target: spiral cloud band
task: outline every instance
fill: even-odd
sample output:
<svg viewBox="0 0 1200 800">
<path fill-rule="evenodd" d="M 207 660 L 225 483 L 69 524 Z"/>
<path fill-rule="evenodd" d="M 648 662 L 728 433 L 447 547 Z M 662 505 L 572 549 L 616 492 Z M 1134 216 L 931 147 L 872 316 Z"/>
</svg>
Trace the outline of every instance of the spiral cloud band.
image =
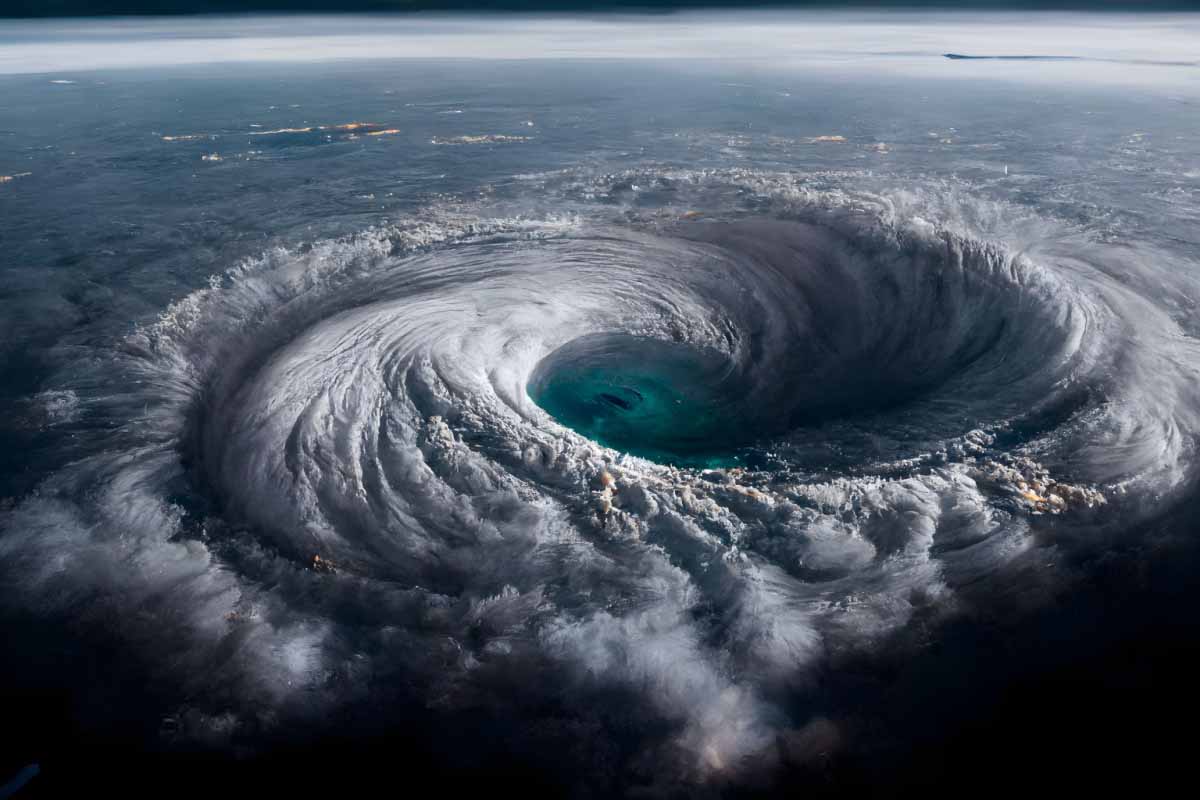
<svg viewBox="0 0 1200 800">
<path fill-rule="evenodd" d="M 947 187 L 868 188 L 861 176 L 647 170 L 597 177 L 567 173 L 522 178 L 559 212 L 507 214 L 498 206 L 447 204 L 420 218 L 295 250 L 276 250 L 213 279 L 106 355 L 89 354 L 62 379 L 97 434 L 89 450 L 3 516 L 3 580 L 10 597 L 52 614 L 90 603 L 118 638 L 188 700 L 167 713 L 171 735 L 219 744 L 391 695 L 382 687 L 403 683 L 436 715 L 521 698 L 615 691 L 648 711 L 634 738 L 695 778 L 738 772 L 767 759 L 774 742 L 810 722 L 788 701 L 824 659 L 868 647 L 922 612 L 952 610 L 963 587 L 1002 574 L 1042 537 L 1077 540 L 1154 513 L 1192 480 L 1197 419 L 1182 397 L 1195 391 L 1198 353 L 1167 306 L 1147 300 L 1138 285 L 1171 285 L 1165 262 Z"/>
</svg>

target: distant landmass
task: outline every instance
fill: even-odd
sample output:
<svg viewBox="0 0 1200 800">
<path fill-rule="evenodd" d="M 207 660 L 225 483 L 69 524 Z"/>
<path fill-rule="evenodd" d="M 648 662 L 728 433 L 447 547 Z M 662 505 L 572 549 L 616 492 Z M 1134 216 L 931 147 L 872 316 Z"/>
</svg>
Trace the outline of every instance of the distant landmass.
<svg viewBox="0 0 1200 800">
<path fill-rule="evenodd" d="M 1039 55 L 972 55 L 953 53 L 947 53 L 943 55 L 948 59 L 955 60 L 1002 60 L 1025 61 L 1050 61 L 1079 60 L 1079 57 L 1071 56 Z"/>
</svg>

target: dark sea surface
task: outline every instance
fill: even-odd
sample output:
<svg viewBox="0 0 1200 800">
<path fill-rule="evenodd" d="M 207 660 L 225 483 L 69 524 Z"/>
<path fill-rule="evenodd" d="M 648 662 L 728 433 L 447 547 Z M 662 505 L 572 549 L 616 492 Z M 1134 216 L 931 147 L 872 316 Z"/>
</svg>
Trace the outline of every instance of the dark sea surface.
<svg viewBox="0 0 1200 800">
<path fill-rule="evenodd" d="M 1196 717 L 1196 435 L 1200 428 L 1200 71 L 1185 57 L 1194 17 L 1163 24 L 1065 17 L 981 52 L 996 21 L 894 16 L 832 20 L 784 16 L 729 27 L 706 17 L 679 24 L 535 22 L 526 58 L 520 25 L 491 33 L 513 52 L 472 59 L 493 23 L 264 21 L 0 23 L 0 597 L 7 732 L 0 781 L 33 762 L 42 770 L 18 796 L 259 790 L 342 791 L 383 779 L 540 794 L 870 794 L 1151 786 L 1183 770 L 1187 741 L 1170 726 Z M 444 58 L 425 57 L 432 36 L 461 37 Z M 209 39 L 222 41 L 219 63 L 197 63 Z M 63 68 L 20 68 L 35 50 Z"/>
</svg>

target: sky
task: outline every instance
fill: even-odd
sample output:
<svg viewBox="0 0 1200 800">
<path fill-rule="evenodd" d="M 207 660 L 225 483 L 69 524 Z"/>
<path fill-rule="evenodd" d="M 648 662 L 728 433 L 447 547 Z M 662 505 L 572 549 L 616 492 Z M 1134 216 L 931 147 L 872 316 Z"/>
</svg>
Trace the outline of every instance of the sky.
<svg viewBox="0 0 1200 800">
<path fill-rule="evenodd" d="M 1167 10 L 1200 9 L 1200 0 L 637 0 L 0 0 L 0 16 L 27 17 L 257 12 L 370 11 L 567 11 L 590 12 L 618 10 L 666 11 L 678 8 L 763 6 L 784 7 L 836 6 L 841 7 L 884 6 L 915 6 L 970 9 L 1025 8 L 1103 10 Z"/>
<path fill-rule="evenodd" d="M 0 74 L 59 73 L 71 80 L 94 70 L 217 64 L 449 58 L 520 60 L 550 58 L 687 60 L 752 62 L 770 69 L 834 70 L 843 75 L 884 69 L 916 78 L 1003 76 L 1024 81 L 1146 86 L 1160 88 L 1194 86 L 1200 19 L 1193 15 L 1031 15 L 1011 12 L 948 14 L 930 10 L 899 15 L 877 11 L 798 12 L 724 10 L 641 17 L 620 16 L 487 18 L 440 16 L 322 15 L 120 19 L 102 20 L 12 20 L 0 26 Z M 985 56 L 1051 56 L 1059 59 L 1050 70 L 1042 60 L 946 60 L 945 53 Z"/>
</svg>

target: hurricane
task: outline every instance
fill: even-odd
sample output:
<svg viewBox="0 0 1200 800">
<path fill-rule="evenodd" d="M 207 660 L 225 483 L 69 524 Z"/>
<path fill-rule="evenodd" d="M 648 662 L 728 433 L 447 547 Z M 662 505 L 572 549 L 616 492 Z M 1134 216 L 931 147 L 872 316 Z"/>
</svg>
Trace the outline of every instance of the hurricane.
<svg viewBox="0 0 1200 800">
<path fill-rule="evenodd" d="M 624 63 L 564 62 L 550 84 L 545 63 L 487 62 L 339 62 L 291 75 L 260 65 L 249 79 L 202 63 L 202 43 L 185 42 L 171 78 L 144 77 L 101 37 L 88 45 L 109 69 L 0 74 L 0 84 L 28 101 L 30 123 L 0 115 L 22 163 L 3 167 L 5 348 L 0 501 L 0 600 L 22 680 L 36 687 L 91 673 L 99 689 L 72 692 L 84 738 L 110 728 L 146 752 L 255 759 L 315 742 L 383 742 L 399 761 L 490 776 L 517 764 L 573 797 L 819 788 L 830 763 L 868 769 L 920 747 L 956 706 L 984 705 L 982 685 L 1072 637 L 1104 639 L 1105 616 L 1071 610 L 1099 594 L 1137 623 L 1174 612 L 1162 565 L 1191 539 L 1200 427 L 1195 151 L 1190 62 L 1036 44 L 1038 55 L 960 54 L 983 40 L 914 52 L 908 72 L 884 79 L 868 69 L 897 54 L 794 78 L 796 68 L 681 65 L 643 74 Z M 1164 84 L 1145 94 L 1088 84 L 1049 86 L 1046 69 Z M 65 107 L 99 120 L 56 134 Z M 854 48 L 875 47 L 873 28 L 850 26 Z"/>
<path fill-rule="evenodd" d="M 948 186 L 898 193 L 863 187 L 862 176 L 652 170 L 594 177 L 569 173 L 523 177 L 516 193 L 556 197 L 557 215 L 498 216 L 459 202 L 402 223 L 266 254 L 234 266 L 124 338 L 114 362 L 75 365 L 74 392 L 107 438 L 104 451 L 75 461 L 5 516 L 4 570 L 29 602 L 61 609 L 105 594 L 102 612 L 132 646 L 157 651 L 165 633 L 174 656 L 162 667 L 200 698 L 236 696 L 241 714 L 198 703 L 171 720 L 179 735 L 214 737 L 371 699 L 381 675 L 420 687 L 451 714 L 521 674 L 545 674 L 585 693 L 620 692 L 651 708 L 655 724 L 640 734 L 684 776 L 737 771 L 768 757 L 776 737 L 804 727 L 787 709 L 814 664 L 865 647 L 920 614 L 950 613 L 962 589 L 1006 574 L 1044 539 L 1094 547 L 1194 481 L 1196 347 L 1169 313 L 1111 274 L 1116 267 L 1155 282 L 1155 261 Z"/>
</svg>

